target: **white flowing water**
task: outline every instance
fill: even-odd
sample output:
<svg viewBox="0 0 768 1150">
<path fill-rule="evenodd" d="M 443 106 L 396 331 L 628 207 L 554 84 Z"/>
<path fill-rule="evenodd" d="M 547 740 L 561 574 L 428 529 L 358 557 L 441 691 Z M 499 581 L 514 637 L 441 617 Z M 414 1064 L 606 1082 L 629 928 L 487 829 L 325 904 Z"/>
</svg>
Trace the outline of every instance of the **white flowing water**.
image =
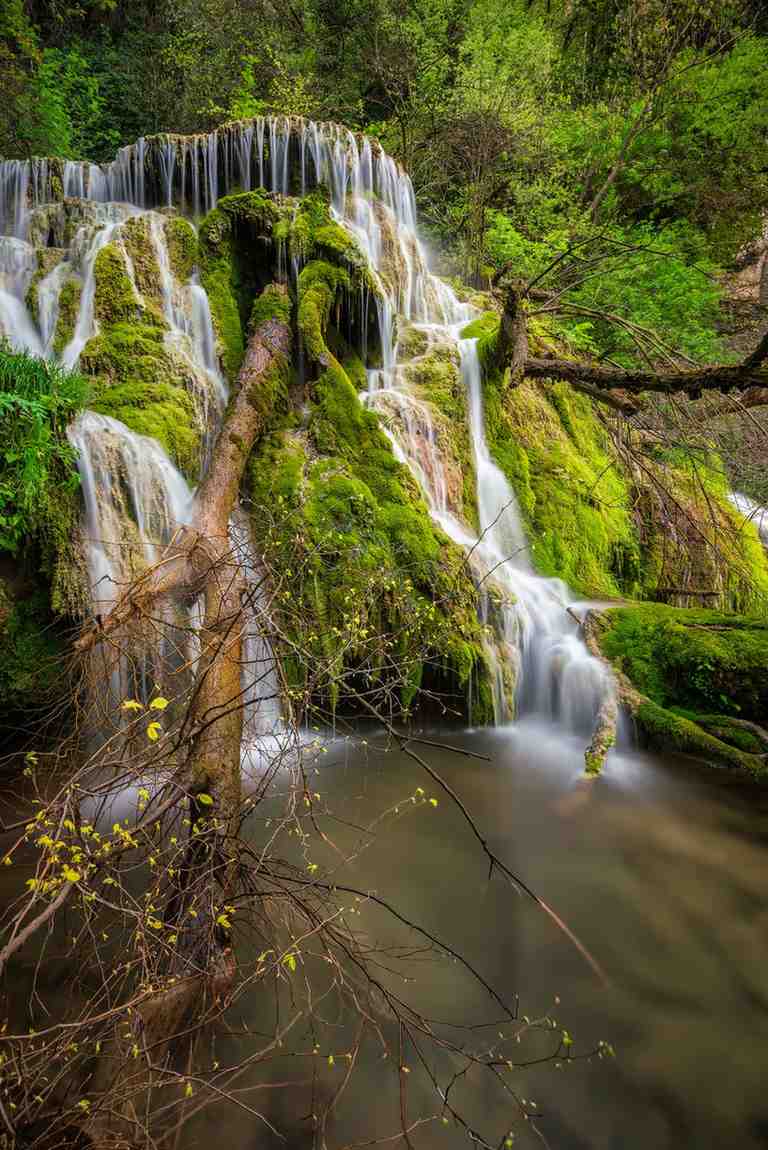
<svg viewBox="0 0 768 1150">
<path fill-rule="evenodd" d="M 0 237 L 0 336 L 5 337 L 14 351 L 28 351 L 36 355 L 42 354 L 43 347 L 40 335 L 26 307 L 26 295 L 37 265 L 34 249 L 27 243 L 16 237 Z"/>
<path fill-rule="evenodd" d="M 159 560 L 164 548 L 192 515 L 192 491 L 156 440 L 133 433 L 124 424 L 107 416 L 87 411 L 77 418 L 68 434 L 76 451 L 84 505 L 82 527 L 83 545 L 93 613 L 96 618 L 105 617 L 139 572 Z M 102 701 L 101 708 L 104 716 L 113 716 L 123 699 L 138 696 L 147 699 L 157 676 L 152 673 L 161 660 L 129 664 L 125 658 L 117 658 L 110 670 L 110 698 Z M 156 654 L 167 660 L 171 652 L 166 638 Z M 172 628 L 176 622 L 170 609 L 163 614 L 164 623 Z"/>
<path fill-rule="evenodd" d="M 768 508 L 762 506 L 743 494 L 733 491 L 729 496 L 732 503 L 745 520 L 753 523 L 757 530 L 763 545 L 768 549 Z"/>
</svg>

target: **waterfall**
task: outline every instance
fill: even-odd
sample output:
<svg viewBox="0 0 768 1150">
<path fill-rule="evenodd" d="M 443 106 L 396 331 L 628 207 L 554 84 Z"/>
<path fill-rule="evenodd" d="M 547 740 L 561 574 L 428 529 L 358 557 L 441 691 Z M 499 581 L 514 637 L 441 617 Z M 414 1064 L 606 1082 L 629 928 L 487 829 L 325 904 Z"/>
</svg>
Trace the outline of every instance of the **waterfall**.
<svg viewBox="0 0 768 1150">
<path fill-rule="evenodd" d="M 110 417 L 88 411 L 81 414 L 69 430 L 69 439 L 76 451 L 84 506 L 82 526 L 83 543 L 93 612 L 97 618 L 106 615 L 141 570 L 157 561 L 165 547 L 183 524 L 189 522 L 193 496 L 185 481 L 156 440 L 133 433 L 125 425 Z M 114 659 L 110 671 L 110 692 L 100 703 L 105 717 L 112 720 L 123 699 L 137 697 L 147 702 L 164 665 L 183 662 L 186 652 L 180 657 L 177 649 L 184 641 L 186 620 L 177 620 L 171 608 L 163 608 L 161 618 L 165 625 L 162 643 L 152 642 L 154 656 L 129 661 L 124 657 Z M 174 627 L 179 627 L 175 641 L 170 637 Z"/>
<path fill-rule="evenodd" d="M 460 342 L 462 372 L 468 396 L 471 432 L 476 468 L 480 550 L 496 581 L 508 595 L 508 604 L 503 609 L 507 639 L 514 637 L 520 661 L 517 689 L 517 713 L 541 715 L 576 733 L 589 735 L 606 692 L 614 688 L 604 665 L 590 654 L 579 634 L 579 626 L 571 607 L 572 599 L 563 581 L 539 577 L 533 570 L 516 498 L 505 476 L 491 458 L 486 444 L 482 402 L 482 378 L 475 339 Z"/>
<path fill-rule="evenodd" d="M 78 315 L 73 336 L 62 352 L 61 361 L 65 367 L 72 368 L 77 365 L 80 355 L 86 344 L 96 332 L 97 328 L 94 311 L 96 285 L 95 266 L 99 251 L 107 245 L 116 227 L 116 223 L 109 223 L 94 230 L 84 227 L 78 230 L 73 247 L 73 252 L 80 255 L 83 284 Z"/>
<path fill-rule="evenodd" d="M 762 506 L 741 493 L 733 491 L 729 493 L 729 499 L 739 513 L 743 516 L 744 520 L 752 522 L 756 528 L 763 544 L 768 550 L 768 508 Z"/>
<path fill-rule="evenodd" d="M 40 356 L 43 351 L 42 341 L 26 306 L 26 295 L 37 265 L 34 249 L 25 241 L 12 237 L 0 237 L 0 336 L 5 337 L 15 351 L 27 351 Z"/>
<path fill-rule="evenodd" d="M 477 313 L 431 272 L 418 232 L 411 178 L 379 146 L 341 126 L 279 116 L 229 124 L 203 136 L 151 136 L 121 150 L 110 164 L 33 160 L 0 162 L 0 326 L 16 345 L 50 355 L 61 286 L 74 267 L 83 284 L 76 329 L 61 359 L 72 367 L 95 330 L 93 271 L 96 257 L 129 213 L 146 215 L 160 275 L 161 308 L 167 327 L 165 343 L 191 365 L 198 390 L 195 397 L 203 422 L 210 427 L 203 469 L 227 395 L 218 369 L 208 296 L 194 277 L 188 284 L 175 283 L 168 255 L 164 218 L 152 209 L 176 206 L 196 218 L 216 206 L 220 195 L 258 185 L 281 196 L 325 185 L 329 189 L 332 216 L 357 239 L 374 277 L 382 366 L 369 370 L 365 401 L 385 415 L 396 454 L 410 467 L 425 494 L 433 518 L 452 539 L 466 549 L 479 590 L 482 618 L 488 629 L 487 657 L 494 671 L 497 720 L 525 713 L 540 714 L 572 731 L 586 733 L 613 682 L 601 663 L 590 656 L 582 642 L 569 591 L 560 581 L 539 577 L 533 570 L 519 511 L 508 481 L 490 457 L 484 431 L 481 376 L 475 343 L 460 339 L 460 330 Z M 112 421 L 87 413 L 72 432 L 80 454 L 94 603 L 107 604 L 128 575 L 104 541 L 118 539 L 117 520 L 124 515 L 136 525 L 138 550 L 156 548 L 183 514 L 182 479 L 159 448 Z M 449 506 L 448 486 L 429 404 L 410 392 L 397 347 L 398 316 L 450 346 L 459 359 L 466 394 L 477 484 L 479 535 Z M 63 194 L 106 206 L 96 228 L 80 228 L 67 258 L 38 284 L 39 329 L 27 312 L 25 297 L 35 269 L 34 249 L 27 243 L 31 211 L 58 198 Z M 236 525 L 233 543 L 243 550 L 253 604 L 246 662 L 274 667 L 263 621 L 267 607 L 254 590 L 263 584 L 255 551 Z M 273 698 L 278 693 L 268 673 L 259 675 Z"/>
</svg>

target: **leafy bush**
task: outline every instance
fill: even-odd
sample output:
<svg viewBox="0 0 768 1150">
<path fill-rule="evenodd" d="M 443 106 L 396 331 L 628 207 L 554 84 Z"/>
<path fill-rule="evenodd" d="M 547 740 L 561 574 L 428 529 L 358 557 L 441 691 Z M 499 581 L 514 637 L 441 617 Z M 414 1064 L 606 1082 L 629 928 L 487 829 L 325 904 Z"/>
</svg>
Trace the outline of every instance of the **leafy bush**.
<svg viewBox="0 0 768 1150">
<path fill-rule="evenodd" d="M 78 479 L 74 452 L 67 439 L 66 428 L 76 413 L 84 406 L 89 386 L 80 375 L 66 371 L 50 362 L 11 352 L 7 346 L 0 345 L 0 549 L 16 554 L 26 536 L 38 535 L 55 546 L 55 537 L 69 519 L 69 496 L 77 489 Z"/>
</svg>

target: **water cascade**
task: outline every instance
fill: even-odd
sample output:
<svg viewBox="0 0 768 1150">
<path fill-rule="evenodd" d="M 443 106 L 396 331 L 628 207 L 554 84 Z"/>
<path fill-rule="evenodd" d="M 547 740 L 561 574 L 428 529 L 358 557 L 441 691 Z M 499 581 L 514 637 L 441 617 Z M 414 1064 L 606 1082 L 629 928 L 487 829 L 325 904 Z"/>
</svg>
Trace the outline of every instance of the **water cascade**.
<svg viewBox="0 0 768 1150">
<path fill-rule="evenodd" d="M 479 589 L 488 635 L 487 657 L 494 670 L 497 720 L 528 712 L 538 714 L 582 735 L 588 732 L 613 682 L 601 664 L 587 653 L 566 586 L 534 574 L 514 493 L 489 453 L 484 434 L 481 373 L 474 342 L 460 339 L 461 328 L 477 313 L 431 272 L 417 232 L 414 193 L 409 177 L 378 145 L 336 124 L 318 124 L 298 118 L 274 117 L 226 125 L 210 134 L 191 137 L 165 135 L 139 140 L 106 165 L 33 159 L 0 163 L 0 272 L 0 321 L 17 345 L 50 355 L 56 323 L 57 296 L 70 271 L 83 284 L 77 324 L 61 359 L 72 367 L 98 326 L 94 311 L 94 265 L 99 251 L 110 239 L 121 243 L 121 226 L 130 217 L 146 218 L 159 270 L 166 346 L 190 366 L 199 419 L 207 432 L 201 465 L 204 470 L 227 393 L 217 363 L 209 303 L 195 275 L 187 284 L 176 283 L 170 267 L 163 216 L 154 209 L 175 207 L 195 219 L 216 206 L 220 195 L 261 186 L 278 195 L 305 194 L 320 183 L 328 187 L 332 214 L 356 239 L 373 273 L 381 349 L 381 365 L 369 368 L 366 402 L 381 413 L 398 456 L 411 468 L 424 493 L 433 516 L 447 534 L 467 550 Z M 94 603 L 106 601 L 127 578 L 102 541 L 119 537 L 117 519 L 134 523 L 140 547 L 156 548 L 184 517 L 183 481 L 167 459 L 116 422 L 86 414 L 72 432 L 80 453 Z M 441 343 L 459 367 L 466 391 L 476 482 L 479 533 L 467 524 L 452 501 L 428 402 L 414 394 L 407 377 L 408 359 L 398 354 L 397 325 L 405 321 L 432 343 Z M 35 210 L 49 203 L 70 204 L 69 196 L 99 207 L 89 224 L 83 224 L 65 257 L 68 273 L 55 268 L 40 282 L 38 326 L 28 314 L 24 300 L 35 266 L 34 251 L 27 242 Z M 259 617 L 267 607 L 254 593 L 248 658 L 261 667 L 274 664 Z M 251 588 L 259 587 L 259 563 L 241 522 L 233 525 L 233 544 L 249 553 L 245 566 Z M 260 673 L 272 698 L 278 696 L 273 673 Z M 267 727 L 274 721 L 267 708 L 262 717 Z M 360 301 L 365 318 L 369 300 Z"/>
<path fill-rule="evenodd" d="M 748 521 L 754 523 L 764 547 L 768 548 L 768 508 L 762 506 L 740 492 L 731 492 L 729 497 L 736 510 Z"/>
</svg>

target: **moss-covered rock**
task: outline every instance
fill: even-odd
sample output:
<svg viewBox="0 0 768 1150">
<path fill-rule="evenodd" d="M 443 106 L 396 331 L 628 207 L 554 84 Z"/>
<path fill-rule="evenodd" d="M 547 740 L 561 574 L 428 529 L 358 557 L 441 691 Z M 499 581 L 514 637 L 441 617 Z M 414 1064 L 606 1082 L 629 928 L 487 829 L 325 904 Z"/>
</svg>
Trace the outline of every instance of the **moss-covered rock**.
<svg viewBox="0 0 768 1150">
<path fill-rule="evenodd" d="M 717 612 L 646 604 L 612 609 L 602 615 L 594 634 L 603 653 L 632 686 L 628 701 L 647 743 L 660 749 L 675 749 L 695 754 L 717 764 L 742 767 L 754 774 L 768 774 L 768 734 L 762 728 L 768 709 L 768 623 L 760 619 L 728 615 Z"/>
<path fill-rule="evenodd" d="M 60 355 L 74 336 L 80 307 L 82 292 L 82 281 L 74 275 L 69 275 L 60 290 L 58 302 L 58 313 L 53 343 L 53 349 L 56 355 Z"/>
<path fill-rule="evenodd" d="M 116 418 L 138 433 L 156 438 L 187 477 L 196 479 L 199 471 L 201 428 L 198 413 L 189 391 L 194 381 L 184 378 L 190 367 L 174 357 L 164 345 L 164 329 L 144 324 L 116 323 L 88 342 L 81 356 L 81 370 L 95 379 L 92 409 Z"/>
<path fill-rule="evenodd" d="M 199 257 L 198 237 L 195 229 L 189 221 L 180 216 L 167 216 L 164 225 L 170 263 L 173 274 L 180 283 L 187 283 L 191 277 L 198 263 Z"/>
<path fill-rule="evenodd" d="M 428 340 L 424 350 L 406 362 L 402 374 L 409 388 L 418 399 L 429 404 L 437 440 L 438 451 L 443 461 L 449 488 L 457 490 L 452 509 L 469 524 L 477 525 L 477 497 L 474 459 L 469 427 L 466 388 L 462 377 L 457 349 L 453 344 Z"/>
<path fill-rule="evenodd" d="M 28 287 L 25 301 L 28 309 L 36 323 L 39 323 L 39 311 L 37 290 L 40 282 L 50 274 L 67 255 L 63 248 L 49 247 L 38 247 L 35 252 L 36 260 L 36 268 Z"/>
<path fill-rule="evenodd" d="M 760 722 L 768 713 L 768 622 L 760 619 L 722 614 L 714 611 L 674 608 L 656 604 L 611 609 L 607 614 L 609 625 L 600 642 L 606 654 L 617 662 L 639 690 L 661 706 L 686 708 L 704 715 L 729 714 Z"/>
<path fill-rule="evenodd" d="M 122 323 L 140 322 L 144 316 L 144 309 L 136 293 L 127 268 L 124 255 L 117 243 L 111 242 L 104 245 L 97 254 L 94 266 L 95 283 L 94 302 L 94 313 L 99 325 L 106 326 Z"/>
<path fill-rule="evenodd" d="M 249 469 L 254 524 L 273 569 L 290 574 L 281 604 L 282 623 L 303 657 L 288 661 L 294 689 L 302 699 L 307 693 L 335 708 L 343 682 L 356 680 L 386 691 L 388 682 L 397 687 L 402 707 L 408 711 L 420 686 L 446 693 L 446 704 L 465 712 L 470 681 L 475 683 L 472 704 L 475 720 L 486 721 L 493 712 L 474 589 L 465 567 L 462 552 L 436 529 L 412 477 L 396 459 L 376 414 L 362 406 L 357 394 L 364 382 L 364 368 L 333 329 L 352 279 L 348 267 L 317 258 L 306 265 L 299 278 L 298 325 L 308 363 L 318 368 L 303 429 L 285 425 L 266 438 L 251 458 Z"/>
<path fill-rule="evenodd" d="M 731 503 L 726 475 L 717 456 L 703 452 L 668 448 L 646 450 L 642 467 L 633 468 L 634 514 L 640 547 L 640 595 L 644 598 L 657 599 L 675 606 L 702 606 L 738 612 L 768 613 L 768 561 L 755 524 L 741 516 Z"/>
<path fill-rule="evenodd" d="M 636 595 L 639 584 L 639 545 L 632 516 L 629 483 L 613 450 L 611 441 L 590 400 L 576 393 L 566 383 L 541 384 L 526 380 L 512 387 L 508 375 L 492 368 L 486 373 L 484 388 L 486 431 L 490 451 L 514 488 L 529 535 L 532 557 L 540 574 L 562 578 L 581 593 L 596 596 Z"/>
<path fill-rule="evenodd" d="M 145 306 L 155 311 L 159 318 L 162 318 L 162 278 L 156 249 L 151 233 L 153 222 L 149 215 L 131 217 L 120 227 L 120 240 L 125 258 L 129 261 L 132 281 Z"/>
</svg>

